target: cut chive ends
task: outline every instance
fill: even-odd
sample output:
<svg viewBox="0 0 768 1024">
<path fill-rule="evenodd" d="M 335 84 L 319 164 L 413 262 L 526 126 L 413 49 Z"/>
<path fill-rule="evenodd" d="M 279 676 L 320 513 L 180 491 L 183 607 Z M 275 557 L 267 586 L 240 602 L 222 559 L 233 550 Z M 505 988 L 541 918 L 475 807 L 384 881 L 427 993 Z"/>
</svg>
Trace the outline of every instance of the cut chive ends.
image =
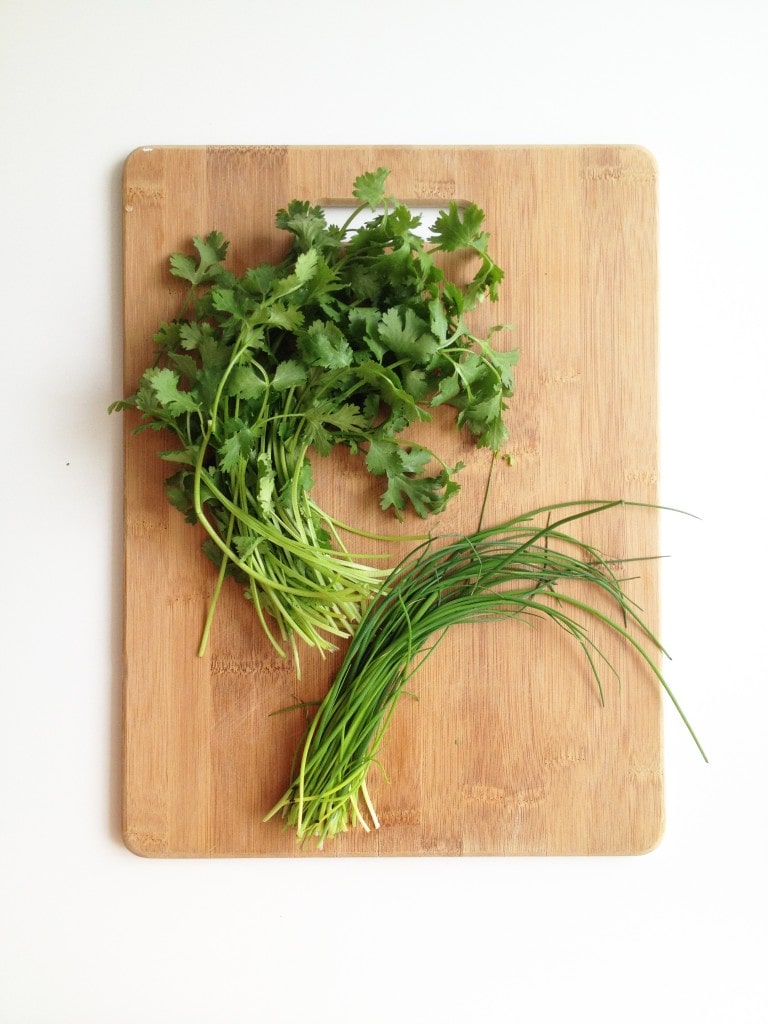
<svg viewBox="0 0 768 1024">
<path fill-rule="evenodd" d="M 623 586 L 616 570 L 631 559 L 607 559 L 597 548 L 572 535 L 569 525 L 618 507 L 661 508 L 643 503 L 608 500 L 559 503 L 542 507 L 495 526 L 478 529 L 474 534 L 431 539 L 412 550 L 388 577 L 380 593 L 363 613 L 337 675 L 310 722 L 296 752 L 294 777 L 285 793 L 263 820 L 281 815 L 286 828 L 295 829 L 298 842 L 316 841 L 320 849 L 326 840 L 355 827 L 379 827 L 367 782 L 398 700 L 412 676 L 454 624 L 545 616 L 572 637 L 582 650 L 603 701 L 602 673 L 615 670 L 584 622 L 610 631 L 637 652 L 672 701 L 705 760 L 705 752 L 656 663 L 655 655 L 665 652 Z M 586 584 L 594 599 L 578 599 L 559 588 L 568 583 Z M 613 613 L 600 608 L 599 594 L 608 597 Z"/>
</svg>

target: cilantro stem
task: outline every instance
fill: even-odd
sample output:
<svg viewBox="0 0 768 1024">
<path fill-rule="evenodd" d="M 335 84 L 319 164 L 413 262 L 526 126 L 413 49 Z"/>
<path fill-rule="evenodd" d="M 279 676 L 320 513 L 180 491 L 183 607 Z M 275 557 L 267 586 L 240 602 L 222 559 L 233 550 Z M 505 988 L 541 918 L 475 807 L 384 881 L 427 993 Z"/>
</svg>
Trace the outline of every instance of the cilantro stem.
<svg viewBox="0 0 768 1024">
<path fill-rule="evenodd" d="M 356 208 L 355 208 L 340 228 L 339 231 L 342 238 L 345 236 L 350 226 L 353 222 L 364 210 L 368 208 L 368 203 L 362 203 Z"/>
<path fill-rule="evenodd" d="M 229 557 L 228 551 L 231 547 L 232 534 L 235 520 L 234 515 L 230 515 L 225 541 L 226 553 L 223 553 L 213 592 L 209 604 L 198 648 L 198 656 L 203 657 L 206 651 L 212 627 L 215 612 L 227 572 Z"/>
</svg>

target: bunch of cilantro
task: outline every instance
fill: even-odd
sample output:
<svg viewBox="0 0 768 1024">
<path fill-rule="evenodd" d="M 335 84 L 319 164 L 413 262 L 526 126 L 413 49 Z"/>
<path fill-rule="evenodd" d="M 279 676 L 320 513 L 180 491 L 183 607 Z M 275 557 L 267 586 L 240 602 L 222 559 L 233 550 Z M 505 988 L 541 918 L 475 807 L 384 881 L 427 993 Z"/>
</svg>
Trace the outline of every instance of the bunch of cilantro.
<svg viewBox="0 0 768 1024">
<path fill-rule="evenodd" d="M 381 587 L 383 571 L 352 559 L 338 534 L 344 527 L 312 501 L 310 452 L 326 456 L 336 444 L 347 445 L 382 482 L 381 506 L 401 517 L 409 506 L 422 518 L 440 512 L 459 487 L 454 478 L 462 463 L 449 467 L 435 452 L 404 437 L 409 425 L 430 420 L 430 408 L 445 404 L 455 407 L 458 426 L 469 430 L 479 445 L 497 451 L 507 437 L 502 415 L 512 391 L 516 352 L 496 350 L 487 337 L 474 335 L 465 316 L 487 297 L 494 301 L 504 273 L 489 254 L 483 214 L 474 204 L 440 211 L 426 243 L 417 233 L 420 218 L 385 192 L 388 170 L 382 168 L 357 177 L 352 192 L 360 204 L 343 226 L 329 225 L 321 208 L 296 199 L 276 214 L 276 226 L 290 235 L 290 248 L 283 262 L 261 264 L 238 277 L 224 266 L 228 243 L 218 231 L 193 240 L 196 255 L 171 255 L 170 272 L 190 286 L 179 317 L 161 325 L 155 336 L 156 358 L 142 376 L 134 393 L 109 409 L 139 409 L 143 419 L 137 429 L 169 430 L 178 446 L 159 454 L 179 468 L 165 483 L 170 502 L 207 533 L 203 548 L 220 569 L 199 651 L 204 650 L 222 583 L 230 574 L 241 581 L 268 637 L 282 655 L 289 644 L 299 667 L 297 639 L 324 650 L 333 648 L 333 638 L 350 635 L 364 608 Z M 475 275 L 464 286 L 448 280 L 434 256 L 458 251 L 476 260 Z"/>
</svg>

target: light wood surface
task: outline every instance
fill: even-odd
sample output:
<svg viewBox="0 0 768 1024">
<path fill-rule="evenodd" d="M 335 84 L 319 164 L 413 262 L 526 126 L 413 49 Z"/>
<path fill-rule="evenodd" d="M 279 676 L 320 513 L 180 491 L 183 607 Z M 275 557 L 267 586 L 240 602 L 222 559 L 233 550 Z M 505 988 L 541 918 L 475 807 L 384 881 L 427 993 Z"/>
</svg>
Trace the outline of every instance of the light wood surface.
<svg viewBox="0 0 768 1024">
<path fill-rule="evenodd" d="M 460 628 L 451 633 L 413 682 L 419 701 L 402 700 L 380 754 L 390 782 L 374 772 L 371 789 L 382 822 L 379 831 L 351 831 L 317 851 L 262 817 L 285 790 L 302 720 L 298 714 L 269 715 L 300 699 L 321 698 L 340 659 L 305 655 L 303 680 L 296 682 L 292 662 L 280 660 L 259 633 L 252 610 L 233 581 L 221 600 L 207 657 L 195 655 L 215 572 L 199 550 L 201 537 L 166 501 L 161 483 L 174 468 L 155 457 L 167 441 L 151 432 L 130 436 L 135 418 L 125 415 L 124 837 L 135 853 L 158 857 L 635 854 L 653 849 L 663 830 L 661 699 L 657 683 L 626 646 L 600 636 L 623 681 L 605 676 L 605 707 L 577 645 L 549 625 Z M 160 321 L 175 314 L 181 291 L 166 269 L 169 253 L 190 250 L 191 237 L 217 228 L 230 240 L 230 264 L 235 270 L 283 255 L 287 237 L 274 228 L 274 212 L 293 198 L 349 205 L 353 178 L 382 165 L 391 169 L 390 190 L 416 206 L 473 200 L 485 211 L 493 254 L 506 272 L 499 303 L 482 307 L 481 323 L 513 322 L 515 334 L 496 336 L 521 351 L 517 391 L 508 411 L 512 468 L 500 463 L 493 478 L 486 524 L 553 501 L 589 498 L 657 499 L 657 353 L 656 170 L 652 158 L 639 147 L 584 147 L 148 147 L 132 152 L 123 169 L 125 386 L 129 392 L 152 357 L 152 336 Z M 346 453 L 315 459 L 315 497 L 347 521 L 393 533 L 398 523 L 378 510 L 376 482 Z M 476 526 L 489 460 L 441 419 L 439 450 L 465 462 L 461 493 L 438 523 L 441 530 L 469 530 Z M 584 536 L 613 558 L 657 555 L 657 515 L 647 510 L 623 509 L 585 525 Z M 632 568 L 629 590 L 653 628 L 658 620 L 658 577 L 653 560 Z M 425 526 L 417 519 L 405 521 L 404 532 Z"/>
</svg>

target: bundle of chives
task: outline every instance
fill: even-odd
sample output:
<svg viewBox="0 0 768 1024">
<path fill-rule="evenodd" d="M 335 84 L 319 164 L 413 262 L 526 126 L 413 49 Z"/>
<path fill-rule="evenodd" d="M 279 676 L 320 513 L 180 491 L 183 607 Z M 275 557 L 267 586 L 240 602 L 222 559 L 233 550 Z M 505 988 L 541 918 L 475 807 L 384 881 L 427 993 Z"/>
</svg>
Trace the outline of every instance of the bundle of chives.
<svg viewBox="0 0 768 1024">
<path fill-rule="evenodd" d="M 500 524 L 439 544 L 430 540 L 413 550 L 390 575 L 377 599 L 368 607 L 357 628 L 340 669 L 305 733 L 295 757 L 295 775 L 287 791 L 264 820 L 282 812 L 286 826 L 295 828 L 299 842 L 315 837 L 319 844 L 356 824 L 368 830 L 365 811 L 376 828 L 378 823 L 367 786 L 367 774 L 375 761 L 392 714 L 409 680 L 453 625 L 543 615 L 570 634 L 583 650 L 603 698 L 600 667 L 613 669 L 588 630 L 574 615 L 608 628 L 637 650 L 673 702 L 703 755 L 701 746 L 657 666 L 652 652 L 664 650 L 625 591 L 613 567 L 596 549 L 565 531 L 569 523 L 630 503 L 619 501 L 587 501 L 546 506 Z M 580 582 L 607 594 L 619 613 L 613 616 L 557 588 L 564 582 Z"/>
</svg>

